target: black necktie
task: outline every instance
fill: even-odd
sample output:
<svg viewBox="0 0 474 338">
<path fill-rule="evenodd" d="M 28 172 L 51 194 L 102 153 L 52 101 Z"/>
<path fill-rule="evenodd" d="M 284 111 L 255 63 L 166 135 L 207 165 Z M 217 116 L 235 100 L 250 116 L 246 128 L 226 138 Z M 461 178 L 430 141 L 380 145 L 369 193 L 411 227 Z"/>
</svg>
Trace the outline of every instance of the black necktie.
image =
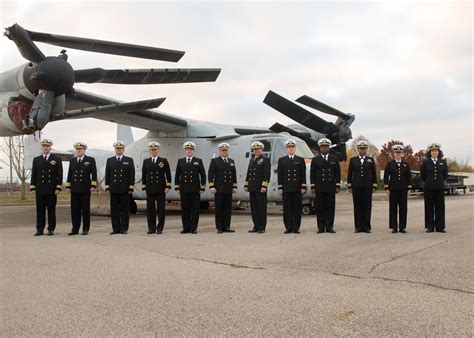
<svg viewBox="0 0 474 338">
<path fill-rule="evenodd" d="M 120 157 L 117 157 L 117 163 L 120 163 Z"/>
<path fill-rule="evenodd" d="M 187 164 L 190 164 L 191 159 L 189 157 L 187 160 Z"/>
<path fill-rule="evenodd" d="M 47 156 L 44 156 L 45 161 L 47 161 Z"/>
<path fill-rule="evenodd" d="M 80 157 L 78 160 L 78 164 L 79 164 L 83 161 L 82 160 Z"/>
<path fill-rule="evenodd" d="M 227 164 L 228 162 L 227 163 L 227 158 L 224 158 L 224 163 Z"/>
<path fill-rule="evenodd" d="M 153 164 L 157 163 L 156 162 L 155 158 L 153 158 L 152 161 Z"/>
<path fill-rule="evenodd" d="M 326 154 L 324 157 L 324 158 L 327 162 L 328 160 L 328 158 Z"/>
</svg>

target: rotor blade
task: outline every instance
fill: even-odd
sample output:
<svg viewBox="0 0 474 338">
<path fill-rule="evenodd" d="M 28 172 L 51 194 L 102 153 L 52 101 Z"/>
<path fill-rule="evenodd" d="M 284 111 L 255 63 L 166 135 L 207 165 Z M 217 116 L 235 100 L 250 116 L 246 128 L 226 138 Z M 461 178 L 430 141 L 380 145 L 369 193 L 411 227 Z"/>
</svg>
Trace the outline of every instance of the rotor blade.
<svg viewBox="0 0 474 338">
<path fill-rule="evenodd" d="M 30 113 L 29 118 L 34 121 L 34 127 L 38 129 L 43 129 L 46 125 L 51 119 L 51 111 L 55 100 L 55 96 L 54 92 L 44 90 L 40 90 L 34 101 Z"/>
<path fill-rule="evenodd" d="M 179 61 L 185 52 L 183 51 L 174 50 L 137 45 L 116 42 L 77 37 L 52 34 L 39 32 L 27 31 L 28 34 L 33 41 L 41 42 L 64 47 L 93 52 L 125 56 L 140 58 L 175 62 Z"/>
<path fill-rule="evenodd" d="M 125 69 L 107 70 L 100 68 L 92 68 L 94 69 L 75 70 L 75 82 L 121 84 L 157 84 L 180 83 L 203 82 L 212 82 L 216 80 L 220 73 L 221 69 L 130 69 Z"/>
<path fill-rule="evenodd" d="M 285 126 L 278 123 L 274 123 L 269 129 L 277 133 L 286 132 L 293 136 L 295 136 L 305 141 L 310 148 L 317 148 L 318 146 L 317 142 L 311 138 L 305 135 L 290 128 Z"/>
<path fill-rule="evenodd" d="M 303 125 L 317 132 L 327 134 L 332 133 L 338 130 L 336 125 L 321 118 L 317 116 L 296 104 L 288 100 L 272 91 L 269 91 L 266 96 L 263 102 L 273 108 L 280 112 L 286 116 Z"/>
<path fill-rule="evenodd" d="M 158 98 L 156 99 L 145 100 L 123 103 L 118 103 L 85 108 L 81 109 L 71 110 L 67 111 L 62 114 L 55 115 L 53 118 L 55 121 L 64 119 L 75 118 L 95 117 L 96 113 L 101 113 L 113 111 L 115 113 L 122 113 L 133 112 L 156 108 L 160 106 L 165 100 L 165 98 Z"/>
<path fill-rule="evenodd" d="M 322 112 L 339 117 L 346 120 L 350 119 L 351 115 L 342 112 L 317 100 L 310 97 L 306 95 L 300 97 L 295 101 Z"/>
<path fill-rule="evenodd" d="M 13 26 L 6 28 L 4 35 L 15 43 L 22 56 L 26 59 L 30 61 L 38 63 L 46 58 L 45 56 L 40 50 L 33 42 L 28 33 L 24 28 L 17 24 L 14 24 Z"/>
</svg>

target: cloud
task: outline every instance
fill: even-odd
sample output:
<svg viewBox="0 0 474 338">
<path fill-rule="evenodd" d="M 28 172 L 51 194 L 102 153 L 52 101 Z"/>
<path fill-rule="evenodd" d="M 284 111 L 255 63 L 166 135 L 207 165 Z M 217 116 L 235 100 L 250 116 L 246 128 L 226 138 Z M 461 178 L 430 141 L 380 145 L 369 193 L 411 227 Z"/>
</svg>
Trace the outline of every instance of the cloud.
<svg viewBox="0 0 474 338">
<path fill-rule="evenodd" d="M 374 143 L 381 144 L 393 137 L 412 142 L 416 150 L 433 141 L 442 142 L 448 156 L 472 159 L 473 140 L 472 119 L 472 2 L 466 2 L 295 2 L 112 2 L 96 2 L 2 2 L 1 23 L 4 27 L 16 22 L 32 30 L 149 45 L 187 51 L 182 60 L 176 64 L 68 50 L 70 63 L 77 69 L 100 66 L 104 68 L 221 67 L 222 71 L 217 83 L 131 87 L 127 86 L 81 84 L 76 87 L 125 101 L 164 96 L 168 98 L 160 109 L 179 116 L 222 123 L 261 126 L 269 126 L 275 122 L 289 124 L 293 122 L 261 102 L 268 90 L 272 89 L 291 99 L 307 94 L 345 112 L 355 113 L 353 135 L 366 134 Z M 68 146 L 78 138 L 107 148 L 115 137 L 115 125 L 92 119 L 67 121 L 46 126 L 45 134 L 55 138 L 57 145 Z M 9 69 L 23 62 L 13 43 L 3 37 L 0 41 L 2 69 Z M 41 49 L 48 55 L 57 55 L 61 47 L 40 44 Z M 36 14 L 46 8 L 47 18 Z M 318 114 L 333 122 L 333 117 Z M 138 137 L 146 132 L 135 130 Z M 78 14 L 65 17 L 65 12 Z"/>
</svg>

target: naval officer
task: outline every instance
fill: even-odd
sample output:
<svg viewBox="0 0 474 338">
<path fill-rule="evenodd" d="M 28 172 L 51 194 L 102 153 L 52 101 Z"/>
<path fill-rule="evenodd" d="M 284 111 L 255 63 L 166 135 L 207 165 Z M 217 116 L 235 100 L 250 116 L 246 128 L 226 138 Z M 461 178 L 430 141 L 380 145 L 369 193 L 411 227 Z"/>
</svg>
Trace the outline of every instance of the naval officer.
<svg viewBox="0 0 474 338">
<path fill-rule="evenodd" d="M 422 164 L 420 172 L 421 178 L 424 183 L 424 189 L 423 189 L 425 209 L 425 224 L 426 232 L 432 232 L 434 231 L 444 233 L 445 232 L 445 208 L 444 183 L 448 175 L 448 166 L 446 160 L 443 159 L 443 152 L 442 152 L 440 143 L 432 143 L 427 148 L 427 157 Z"/>
<path fill-rule="evenodd" d="M 407 217 L 407 197 L 409 189 L 411 189 L 411 171 L 408 163 L 402 159 L 402 154 L 405 148 L 402 144 L 396 144 L 392 146 L 393 156 L 393 160 L 388 162 L 387 163 L 384 170 L 384 188 L 389 198 L 389 228 L 392 229 L 392 233 L 398 233 L 396 232 L 406 233 Z M 398 214 L 398 221 L 397 218 L 397 212 Z"/>
<path fill-rule="evenodd" d="M 251 143 L 251 148 L 254 154 L 250 160 L 244 185 L 245 192 L 249 192 L 253 227 L 249 232 L 252 233 L 264 233 L 265 231 L 267 220 L 267 191 L 269 184 L 271 172 L 271 166 L 269 158 L 263 155 L 264 144 L 258 140 Z"/>
<path fill-rule="evenodd" d="M 302 196 L 307 191 L 306 180 L 306 165 L 303 157 L 296 155 L 296 140 L 290 139 L 285 142 L 285 146 L 287 151 L 287 155 L 279 158 L 277 171 L 278 175 L 278 192 L 282 195 L 283 207 L 283 217 L 285 229 L 285 234 L 293 233 L 298 234 L 300 233 L 302 206 Z"/>
<path fill-rule="evenodd" d="M 185 157 L 178 160 L 175 175 L 175 189 L 180 195 L 182 223 L 183 229 L 180 234 L 193 233 L 191 234 L 196 234 L 199 220 L 200 194 L 205 191 L 206 179 L 206 175 L 202 160 L 194 156 L 194 152 L 196 145 L 194 142 L 188 141 L 183 144 L 183 146 Z"/>
<path fill-rule="evenodd" d="M 232 194 L 237 191 L 237 182 L 235 162 L 228 156 L 230 145 L 226 142 L 218 144 L 219 156 L 211 160 L 208 172 L 208 178 L 210 190 L 215 196 L 215 219 L 217 231 L 220 234 L 224 232 L 234 232 L 234 230 L 230 228 L 232 207 Z"/>
<path fill-rule="evenodd" d="M 316 204 L 317 224 L 318 228 L 317 233 L 335 233 L 334 226 L 336 194 L 340 191 L 340 182 L 341 176 L 339 160 L 336 156 L 329 154 L 329 150 L 332 143 L 328 138 L 323 138 L 318 141 L 319 150 L 320 154 L 312 159 L 310 172 L 311 182 L 311 190 L 316 193 Z"/>
<path fill-rule="evenodd" d="M 144 159 L 142 166 L 142 191 L 146 193 L 147 199 L 147 216 L 148 230 L 147 234 L 161 234 L 163 230 L 165 221 L 165 205 L 166 193 L 168 193 L 171 188 L 171 175 L 170 166 L 167 159 L 159 156 L 160 144 L 161 143 L 154 141 L 148 143 L 150 158 Z"/>
<path fill-rule="evenodd" d="M 66 185 L 67 191 L 71 193 L 71 209 L 72 231 L 67 235 L 77 235 L 79 232 L 82 216 L 83 228 L 82 235 L 88 235 L 90 227 L 90 203 L 91 193 L 97 186 L 97 172 L 95 159 L 85 154 L 87 146 L 84 142 L 76 142 L 73 146 L 76 152 L 76 156 L 69 161 L 69 166 Z"/>
<path fill-rule="evenodd" d="M 377 181 L 375 163 L 374 158 L 367 156 L 368 141 L 364 140 L 359 140 L 357 144 L 358 155 L 350 159 L 348 170 L 348 190 L 352 193 L 354 209 L 355 231 L 357 233 L 363 232 L 367 233 L 371 233 L 371 222 L 372 194 L 377 190 Z"/>
<path fill-rule="evenodd" d="M 127 234 L 129 226 L 130 195 L 133 194 L 135 182 L 135 169 L 133 159 L 124 155 L 125 142 L 118 141 L 113 144 L 115 151 L 115 156 L 108 158 L 107 160 L 105 172 L 105 190 L 110 192 L 110 201 L 112 230 L 111 235 L 118 234 Z"/>
<path fill-rule="evenodd" d="M 30 191 L 35 194 L 36 200 L 36 231 L 35 236 L 40 236 L 44 234 L 46 218 L 46 208 L 48 213 L 48 235 L 54 235 L 56 224 L 56 215 L 55 211 L 57 200 L 57 195 L 62 189 L 63 169 L 61 159 L 57 156 L 51 153 L 51 147 L 54 143 L 49 139 L 44 139 L 41 141 L 42 155 L 34 158 L 32 166 Z"/>
</svg>

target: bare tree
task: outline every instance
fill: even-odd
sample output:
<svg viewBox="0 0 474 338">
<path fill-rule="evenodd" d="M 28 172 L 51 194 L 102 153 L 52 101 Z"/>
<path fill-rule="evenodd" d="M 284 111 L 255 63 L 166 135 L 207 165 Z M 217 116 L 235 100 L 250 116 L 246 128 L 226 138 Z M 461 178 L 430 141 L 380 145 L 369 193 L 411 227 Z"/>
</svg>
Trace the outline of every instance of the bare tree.
<svg viewBox="0 0 474 338">
<path fill-rule="evenodd" d="M 20 136 L 4 138 L 4 144 L 0 147 L 0 151 L 1 151 L 8 157 L 9 161 L 6 161 L 2 159 L 0 161 L 10 167 L 10 172 L 14 171 L 21 183 L 21 198 L 22 200 L 26 199 L 26 180 L 31 176 L 31 171 L 25 169 L 24 163 L 25 139 L 25 135 Z M 13 179 L 11 176 L 11 182 Z"/>
</svg>

